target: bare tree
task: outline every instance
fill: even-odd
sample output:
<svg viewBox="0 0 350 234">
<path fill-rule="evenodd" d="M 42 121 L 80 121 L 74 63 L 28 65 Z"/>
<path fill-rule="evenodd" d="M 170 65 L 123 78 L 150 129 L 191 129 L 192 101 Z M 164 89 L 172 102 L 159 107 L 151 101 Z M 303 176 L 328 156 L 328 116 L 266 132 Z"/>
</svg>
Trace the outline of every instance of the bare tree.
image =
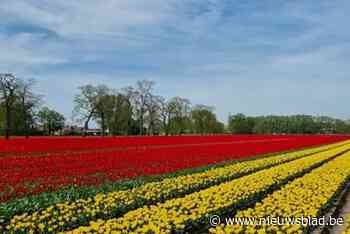
<svg viewBox="0 0 350 234">
<path fill-rule="evenodd" d="M 103 137 L 105 135 L 106 123 L 106 105 L 110 90 L 107 86 L 103 85 L 96 86 L 90 85 L 87 85 L 79 87 L 80 93 L 76 96 L 74 100 L 75 104 L 74 111 L 73 110 L 74 115 L 80 115 L 80 121 L 84 121 L 84 134 L 85 136 L 88 129 L 89 122 L 93 119 L 99 120 L 101 125 L 102 133 Z"/>
<path fill-rule="evenodd" d="M 169 108 L 174 116 L 174 117 L 178 117 L 180 118 L 184 117 L 188 117 L 190 113 L 191 109 L 191 103 L 188 99 L 180 97 L 175 97 L 171 99 L 170 99 L 168 104 Z"/>
<path fill-rule="evenodd" d="M 148 135 L 153 135 L 156 133 L 154 132 L 159 132 L 159 128 L 161 120 L 162 103 L 163 99 L 161 96 L 155 96 L 151 94 L 150 94 L 147 101 L 146 102 L 147 113 L 148 127 L 147 132 L 148 130 Z"/>
<path fill-rule="evenodd" d="M 0 74 L 0 89 L 1 93 L 0 100 L 4 101 L 6 114 L 5 133 L 5 139 L 9 139 L 11 131 L 11 119 L 12 115 L 11 114 L 14 102 L 15 102 L 16 96 L 16 91 L 18 87 L 18 79 L 12 74 Z"/>
<path fill-rule="evenodd" d="M 26 138 L 30 137 L 29 136 L 29 121 L 30 116 L 32 116 L 33 109 L 38 106 L 41 102 L 42 97 L 33 93 L 32 89 L 36 82 L 34 79 L 29 79 L 27 80 L 20 80 L 19 82 L 19 86 L 17 91 L 19 99 L 20 99 L 22 114 L 23 122 L 23 130 L 25 134 Z"/>
<path fill-rule="evenodd" d="M 96 89 L 95 106 L 95 110 L 96 110 L 95 114 L 95 118 L 100 120 L 101 121 L 100 125 L 101 123 L 102 136 L 105 136 L 106 128 L 106 120 L 108 108 L 108 104 L 110 103 L 111 98 L 110 91 L 108 87 L 104 85 L 100 85 L 96 87 Z"/>
<path fill-rule="evenodd" d="M 96 100 L 96 90 L 94 86 L 90 85 L 86 85 L 79 87 L 80 93 L 80 94 L 76 95 L 74 100 L 75 106 L 73 112 L 74 116 L 78 115 L 80 116 L 79 121 L 83 121 L 84 123 L 84 136 L 86 136 L 87 131 L 89 127 L 89 123 L 93 117 L 96 111 L 95 98 Z"/>
<path fill-rule="evenodd" d="M 132 86 L 128 86 L 123 88 L 122 88 L 120 92 L 125 98 L 126 105 L 129 109 L 130 112 L 128 118 L 128 132 L 131 132 L 133 129 L 135 121 L 134 120 L 135 103 L 135 91 L 133 87 Z"/>
<path fill-rule="evenodd" d="M 166 100 L 164 97 L 160 97 L 159 99 L 160 111 L 160 116 L 162 124 L 162 128 L 165 135 L 168 135 L 169 133 L 169 129 L 168 124 L 169 126 L 170 113 Z"/>
<path fill-rule="evenodd" d="M 141 80 L 143 81 L 139 81 L 136 83 L 136 87 L 133 97 L 134 95 L 134 102 L 136 110 L 136 114 L 139 121 L 140 127 L 140 134 L 143 135 L 145 115 L 147 111 L 147 101 L 152 93 L 153 87 L 155 83 L 153 81 L 145 80 Z"/>
</svg>

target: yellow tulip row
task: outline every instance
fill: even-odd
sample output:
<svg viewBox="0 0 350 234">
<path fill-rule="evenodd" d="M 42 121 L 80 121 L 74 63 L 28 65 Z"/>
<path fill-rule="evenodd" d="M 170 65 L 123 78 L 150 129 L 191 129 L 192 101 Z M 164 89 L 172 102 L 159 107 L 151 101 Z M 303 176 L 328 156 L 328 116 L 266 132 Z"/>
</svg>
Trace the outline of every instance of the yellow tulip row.
<svg viewBox="0 0 350 234">
<path fill-rule="evenodd" d="M 226 181 L 272 166 L 291 161 L 312 154 L 328 150 L 341 148 L 350 143 L 349 141 L 308 149 L 254 160 L 247 161 L 212 169 L 205 172 L 165 179 L 159 182 L 152 182 L 130 190 L 118 191 L 105 194 L 98 194 L 94 197 L 84 199 L 80 199 L 73 202 L 58 203 L 39 212 L 35 212 L 31 214 L 25 213 L 21 215 L 14 216 L 6 228 L 10 232 L 27 232 L 31 231 L 42 232 L 55 232 L 64 230 L 68 230 L 83 224 L 87 225 L 89 221 L 101 218 L 108 219 L 123 214 L 129 210 L 137 208 L 145 204 L 151 204 L 178 196 L 186 194 Z"/>
<path fill-rule="evenodd" d="M 240 211 L 235 216 L 235 220 L 243 220 L 249 218 L 255 219 L 257 223 L 248 225 L 234 224 L 236 225 L 219 226 L 210 230 L 210 233 L 220 234 L 239 233 L 304 233 L 316 226 L 306 226 L 308 216 L 315 220 L 321 216 L 323 211 L 332 204 L 332 200 L 335 196 L 344 186 L 350 176 L 350 153 L 348 152 L 314 170 L 310 173 L 289 183 L 280 190 L 276 191 L 255 205 L 255 207 Z M 279 225 L 274 225 L 260 222 L 262 220 L 267 220 L 267 218 L 274 219 L 280 218 Z M 289 221 L 286 221 L 288 217 Z"/>
<path fill-rule="evenodd" d="M 342 233 L 345 234 L 350 234 L 350 215 L 349 213 L 346 219 L 346 230 Z"/>
<path fill-rule="evenodd" d="M 337 155 L 345 151 L 350 149 L 350 144 L 299 159 L 267 169 L 224 183 L 190 194 L 181 198 L 172 199 L 155 205 L 146 206 L 129 212 L 121 217 L 108 220 L 99 220 L 90 222 L 90 226 L 81 227 L 66 233 L 109 233 L 113 232 L 118 233 L 180 233 L 189 230 L 206 221 L 211 214 L 216 214 L 222 211 L 243 206 L 251 202 L 253 202 L 265 193 L 274 189 L 292 179 L 303 174 L 312 169 L 333 158 Z"/>
</svg>

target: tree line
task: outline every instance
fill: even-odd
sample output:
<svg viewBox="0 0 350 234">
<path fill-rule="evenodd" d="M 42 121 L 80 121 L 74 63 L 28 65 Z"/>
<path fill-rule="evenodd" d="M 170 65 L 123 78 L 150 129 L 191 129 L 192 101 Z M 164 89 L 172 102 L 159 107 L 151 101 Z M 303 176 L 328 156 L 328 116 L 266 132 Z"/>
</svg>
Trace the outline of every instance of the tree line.
<svg viewBox="0 0 350 234">
<path fill-rule="evenodd" d="M 63 115 L 42 105 L 42 96 L 34 93 L 33 88 L 36 84 L 35 79 L 28 79 L 26 80 L 18 78 L 12 74 L 0 73 L 0 135 L 4 135 L 7 140 L 12 135 L 23 135 L 27 137 L 31 135 L 50 135 L 55 131 L 63 128 L 65 123 L 65 119 Z"/>
<path fill-rule="evenodd" d="M 74 101 L 73 119 L 83 126 L 83 130 L 77 134 L 88 135 L 89 125 L 93 120 L 101 129 L 101 135 L 168 135 L 191 134 L 203 134 L 222 133 L 226 130 L 224 124 L 218 121 L 213 107 L 205 105 L 192 105 L 191 100 L 181 97 L 175 97 L 168 99 L 154 93 L 155 82 L 146 80 L 136 82 L 135 86 L 130 86 L 119 89 L 114 89 L 104 85 L 85 85 L 78 88 Z M 60 131 L 64 128 L 66 120 L 64 116 L 58 112 L 43 105 L 43 97 L 32 90 L 36 83 L 33 79 L 26 80 L 20 79 L 12 74 L 1 73 L 0 78 L 0 134 L 8 138 L 12 135 L 24 135 L 28 137 L 32 135 L 52 135 Z"/>
<path fill-rule="evenodd" d="M 181 97 L 175 97 L 168 99 L 154 93 L 155 82 L 147 80 L 137 81 L 136 86 L 130 86 L 119 89 L 112 89 L 105 85 L 86 85 L 79 87 L 79 91 L 74 100 L 75 107 L 73 112 L 79 122 L 83 124 L 85 133 L 88 129 L 89 123 L 93 120 L 101 127 L 102 135 L 158 135 L 199 134 L 220 133 L 224 133 L 224 124 L 218 121 L 213 108 L 205 105 L 192 105 L 189 99 Z"/>
<path fill-rule="evenodd" d="M 268 116 L 260 116 L 256 117 L 246 116 L 242 114 L 229 115 L 228 127 L 230 132 L 238 134 L 342 134 L 346 134 L 350 133 L 350 122 L 338 119 L 325 116 L 318 116 L 302 115 L 280 116 L 276 116 L 272 115 Z"/>
<path fill-rule="evenodd" d="M 73 130 L 66 132 L 62 131 L 66 124 L 66 119 L 62 114 L 44 105 L 43 96 L 34 93 L 35 79 L 20 79 L 12 74 L 0 73 L 0 134 L 8 138 L 12 135 L 20 135 L 28 137 L 32 135 L 44 135 L 65 134 L 88 135 L 91 122 L 95 123 L 99 126 L 101 135 L 165 135 L 226 133 L 241 134 L 297 134 L 350 133 L 350 122 L 325 116 L 317 117 L 306 115 L 278 116 L 260 116 L 254 117 L 241 114 L 230 115 L 226 126 L 218 120 L 213 107 L 205 105 L 193 105 L 190 100 L 179 96 L 167 99 L 155 93 L 155 82 L 147 80 L 137 81 L 135 85 L 117 89 L 112 88 L 106 85 L 93 85 L 89 84 L 78 87 L 74 100 L 74 108 L 72 115 L 74 121 L 81 125 L 82 129 L 77 132 Z"/>
</svg>

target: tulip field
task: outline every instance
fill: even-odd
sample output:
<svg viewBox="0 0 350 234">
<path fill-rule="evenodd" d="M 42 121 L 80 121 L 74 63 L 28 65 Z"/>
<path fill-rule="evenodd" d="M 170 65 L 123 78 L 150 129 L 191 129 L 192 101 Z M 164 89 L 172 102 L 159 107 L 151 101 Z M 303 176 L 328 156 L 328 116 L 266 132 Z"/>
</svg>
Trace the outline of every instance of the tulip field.
<svg viewBox="0 0 350 234">
<path fill-rule="evenodd" d="M 336 233 L 350 233 L 350 213 L 340 217 L 340 210 L 348 204 L 350 193 L 350 136 L 340 135 L 216 135 L 209 136 L 99 137 L 48 137 L 14 138 L 7 141 L 0 138 L 0 233 L 183 233 L 314 233 L 328 231 L 332 233 L 333 227 L 329 225 L 290 223 L 267 224 L 258 222 L 269 217 L 285 219 L 335 217 L 344 221 Z M 243 220 L 248 218 L 252 223 L 230 222 L 234 220 Z"/>
</svg>

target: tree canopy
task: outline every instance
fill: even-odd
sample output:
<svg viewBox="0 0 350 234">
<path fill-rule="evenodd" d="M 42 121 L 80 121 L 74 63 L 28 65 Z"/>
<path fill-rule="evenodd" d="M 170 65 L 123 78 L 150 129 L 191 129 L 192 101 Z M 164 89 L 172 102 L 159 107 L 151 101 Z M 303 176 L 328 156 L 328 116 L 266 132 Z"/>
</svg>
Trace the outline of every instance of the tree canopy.
<svg viewBox="0 0 350 234">
<path fill-rule="evenodd" d="M 323 116 L 318 117 L 307 115 L 276 116 L 273 115 L 269 116 L 262 116 L 254 117 L 246 116 L 242 114 L 236 114 L 229 117 L 228 127 L 231 133 L 244 134 L 248 134 L 252 133 L 259 134 L 328 134 L 333 134 L 350 133 L 350 125 L 349 121 L 342 120 Z"/>
</svg>

